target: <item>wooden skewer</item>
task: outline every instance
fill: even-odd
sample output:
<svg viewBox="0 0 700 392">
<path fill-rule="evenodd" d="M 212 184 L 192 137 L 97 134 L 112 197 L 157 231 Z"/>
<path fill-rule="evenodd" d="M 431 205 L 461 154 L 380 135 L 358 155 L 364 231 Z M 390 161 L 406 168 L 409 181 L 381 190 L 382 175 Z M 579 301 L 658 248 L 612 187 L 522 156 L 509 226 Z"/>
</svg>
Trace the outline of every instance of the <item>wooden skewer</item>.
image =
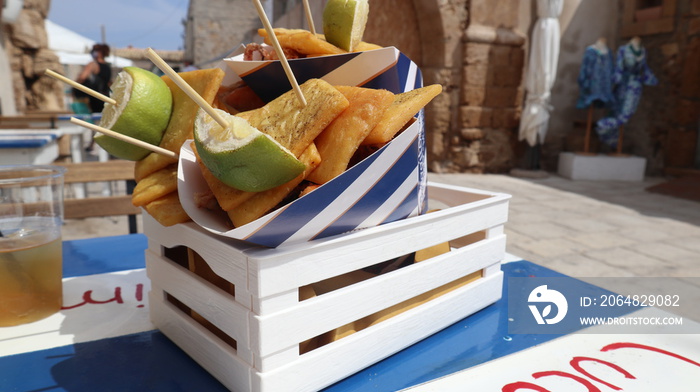
<svg viewBox="0 0 700 392">
<path fill-rule="evenodd" d="M 229 124 L 222 116 L 191 87 L 188 83 L 167 64 L 151 47 L 146 50 L 146 56 L 177 85 L 201 108 L 206 112 L 223 128 L 227 128 Z"/>
<path fill-rule="evenodd" d="M 313 35 L 316 35 L 316 31 L 315 28 L 311 11 L 308 0 L 303 0 L 303 4 L 306 16 L 310 31 Z"/>
<path fill-rule="evenodd" d="M 73 117 L 71 117 L 70 121 L 75 124 L 91 129 L 91 130 L 105 134 L 109 136 L 140 147 L 147 149 L 154 152 L 174 159 L 178 159 L 178 154 L 166 149 L 147 143 L 143 141 L 96 125 Z"/>
<path fill-rule="evenodd" d="M 63 76 L 49 69 L 45 70 L 45 74 L 65 83 L 98 99 L 104 102 L 114 105 L 118 104 L 115 100 L 102 94 L 87 87 Z"/>
<path fill-rule="evenodd" d="M 306 106 L 306 101 L 304 96 L 289 65 L 282 49 L 271 25 L 265 13 L 260 0 L 253 0 L 260 18 L 268 34 L 268 36 L 271 40 L 274 48 L 286 74 L 298 98 L 302 104 L 302 106 Z"/>
</svg>

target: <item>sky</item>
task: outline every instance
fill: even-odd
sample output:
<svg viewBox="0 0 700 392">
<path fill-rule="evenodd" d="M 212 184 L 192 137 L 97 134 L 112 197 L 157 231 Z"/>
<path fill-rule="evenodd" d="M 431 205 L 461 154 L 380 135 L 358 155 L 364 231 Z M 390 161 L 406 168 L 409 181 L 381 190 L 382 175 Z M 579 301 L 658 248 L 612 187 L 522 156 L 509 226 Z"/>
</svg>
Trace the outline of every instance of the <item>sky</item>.
<svg viewBox="0 0 700 392">
<path fill-rule="evenodd" d="M 102 26 L 104 26 L 106 41 L 113 48 L 124 48 L 130 45 L 139 48 L 145 48 L 149 47 L 161 50 L 175 50 L 184 49 L 184 28 L 183 21 L 186 17 L 189 0 L 52 0 L 48 20 L 97 42 L 102 42 Z"/>
</svg>

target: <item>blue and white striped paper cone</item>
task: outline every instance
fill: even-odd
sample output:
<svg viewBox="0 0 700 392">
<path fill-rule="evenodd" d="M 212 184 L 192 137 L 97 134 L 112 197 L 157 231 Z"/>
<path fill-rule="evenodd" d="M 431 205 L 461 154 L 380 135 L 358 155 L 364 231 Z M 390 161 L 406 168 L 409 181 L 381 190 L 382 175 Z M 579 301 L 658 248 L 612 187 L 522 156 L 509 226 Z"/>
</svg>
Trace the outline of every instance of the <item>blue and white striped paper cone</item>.
<svg viewBox="0 0 700 392">
<path fill-rule="evenodd" d="M 312 192 L 250 223 L 230 230 L 225 217 L 195 206 L 193 194 L 207 190 L 189 143 L 184 143 L 180 154 L 179 183 L 178 187 L 181 203 L 194 222 L 215 234 L 270 247 L 276 247 L 319 239 L 395 221 L 423 213 L 427 204 L 427 172 L 423 112 L 421 111 L 412 124 L 389 143 L 340 175 Z M 418 66 L 395 48 L 385 48 L 372 51 L 314 58 L 290 60 L 290 64 L 300 84 L 311 78 L 321 78 L 334 85 L 351 85 L 388 90 L 399 93 L 422 87 L 422 77 Z M 291 89 L 279 62 L 248 62 L 234 59 L 226 59 L 229 66 L 257 93 L 270 100 Z"/>
</svg>

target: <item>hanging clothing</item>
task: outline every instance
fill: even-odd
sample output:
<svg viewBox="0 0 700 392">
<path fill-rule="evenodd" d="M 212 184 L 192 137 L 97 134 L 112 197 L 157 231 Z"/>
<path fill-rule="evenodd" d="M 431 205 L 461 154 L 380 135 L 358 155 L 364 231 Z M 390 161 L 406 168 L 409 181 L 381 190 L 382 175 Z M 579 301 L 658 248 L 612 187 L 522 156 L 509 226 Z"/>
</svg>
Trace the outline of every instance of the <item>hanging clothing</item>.
<svg viewBox="0 0 700 392">
<path fill-rule="evenodd" d="M 519 140 L 526 140 L 530 146 L 535 146 L 538 142 L 543 143 L 548 129 L 550 113 L 553 108 L 550 104 L 551 90 L 555 81 L 560 48 L 560 27 L 558 18 L 562 11 L 564 0 L 537 0 L 537 9 L 538 19 L 533 29 L 531 41 L 528 69 L 525 78 L 526 101 L 523 110 L 519 127 Z"/>
<path fill-rule="evenodd" d="M 619 127 L 627 122 L 636 110 L 641 97 L 643 84 L 652 86 L 658 84 L 658 80 L 647 65 L 645 48 L 641 47 L 636 48 L 632 43 L 621 46 L 618 50 L 613 77 L 615 103 L 612 115 L 601 119 L 596 124 L 596 131 L 601 142 L 613 147 L 617 146 Z"/>
<path fill-rule="evenodd" d="M 587 108 L 592 105 L 599 107 L 612 107 L 615 101 L 613 93 L 613 75 L 614 65 L 612 53 L 605 47 L 601 47 L 595 44 L 587 47 L 585 51 L 578 78 L 579 90 L 579 96 L 576 104 L 576 108 L 581 109 Z"/>
</svg>

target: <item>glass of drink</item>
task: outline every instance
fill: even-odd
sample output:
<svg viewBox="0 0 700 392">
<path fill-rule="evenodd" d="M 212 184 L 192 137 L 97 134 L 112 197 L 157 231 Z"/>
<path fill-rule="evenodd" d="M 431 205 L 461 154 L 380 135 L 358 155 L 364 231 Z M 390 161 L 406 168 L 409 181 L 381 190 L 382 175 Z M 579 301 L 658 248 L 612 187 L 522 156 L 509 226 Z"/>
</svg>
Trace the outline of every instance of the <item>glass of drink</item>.
<svg viewBox="0 0 700 392">
<path fill-rule="evenodd" d="M 62 303 L 62 253 L 61 230 L 63 215 L 63 176 L 65 169 L 57 166 L 19 165 L 0 166 L 0 327 L 17 325 L 32 322 L 49 316 L 60 310 Z"/>
</svg>

